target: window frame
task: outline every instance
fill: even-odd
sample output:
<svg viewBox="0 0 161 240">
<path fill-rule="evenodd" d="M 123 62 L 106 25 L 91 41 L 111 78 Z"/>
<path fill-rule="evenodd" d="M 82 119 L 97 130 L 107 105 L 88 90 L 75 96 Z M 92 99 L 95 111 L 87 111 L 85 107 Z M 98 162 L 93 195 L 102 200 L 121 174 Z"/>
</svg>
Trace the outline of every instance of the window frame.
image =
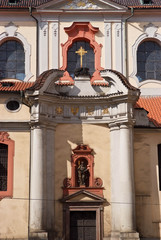
<svg viewBox="0 0 161 240">
<path fill-rule="evenodd" d="M 7 177 L 7 191 L 0 191 L 0 199 L 2 199 L 6 197 L 12 197 L 13 195 L 13 165 L 14 149 L 14 141 L 9 138 L 9 134 L 6 132 L 0 132 L 0 143 L 4 144 L 8 146 L 8 160 Z"/>
<path fill-rule="evenodd" d="M 7 79 L 17 79 L 21 81 L 25 81 L 24 80 L 26 76 L 25 71 L 25 50 L 23 45 L 22 42 L 16 39 L 7 39 L 3 41 L 0 44 L 0 50 L 1 52 L 1 47 L 3 44 L 7 44 L 7 42 L 15 42 L 15 48 L 14 50 L 16 53 L 15 57 L 16 56 L 15 60 L 7 61 L 9 60 L 4 61 L 6 65 L 7 64 L 10 62 L 13 63 L 11 62 L 15 62 L 17 63 L 18 61 L 18 56 L 17 56 L 19 51 L 21 50 L 17 49 L 18 45 L 17 45 L 18 43 L 20 47 L 20 44 L 23 49 L 23 58 L 24 62 L 23 65 L 24 75 L 25 75 L 24 79 L 20 79 L 16 78 L 16 75 L 20 73 L 20 69 L 19 71 L 16 63 L 16 65 L 15 69 L 16 69 L 15 73 L 15 77 L 7 77 L 5 76 L 4 78 L 0 78 L 0 80 Z M 8 69 L 5 72 L 5 74 L 9 72 Z M 6 53 L 9 53 L 10 51 L 9 52 L 6 48 Z M 4 50 L 3 52 L 5 52 Z M 6 47 L 7 49 L 7 46 Z"/>
<path fill-rule="evenodd" d="M 141 42 L 146 41 L 154 41 L 160 44 L 161 44 L 161 35 L 157 33 L 157 31 L 158 27 L 154 26 L 153 24 L 149 23 L 148 25 L 144 26 L 144 29 L 145 33 L 141 34 L 136 40 L 134 44 L 132 46 L 132 51 L 133 65 L 133 69 L 131 74 L 130 75 L 136 82 L 137 83 L 137 87 L 140 87 L 148 83 L 154 83 L 161 84 L 161 80 L 149 79 L 139 82 L 137 75 L 137 52 L 138 46 L 139 46 Z"/>
<path fill-rule="evenodd" d="M 71 77 L 70 76 L 66 69 L 67 69 L 67 56 L 68 50 L 72 45 L 75 41 L 84 41 L 89 42 L 90 46 L 93 48 L 94 52 L 95 64 L 94 63 L 95 70 L 90 80 L 92 84 L 95 81 L 103 80 L 103 79 L 100 75 L 100 70 L 104 70 L 103 69 L 101 66 L 101 50 L 103 46 L 102 44 L 98 44 L 95 39 L 95 35 L 99 30 L 99 28 L 94 27 L 88 22 L 75 22 L 69 27 L 65 27 L 64 29 L 66 33 L 68 36 L 68 40 L 63 44 L 64 43 L 61 44 L 62 48 L 62 56 L 63 66 L 59 69 L 65 71 L 64 76 L 59 80 L 62 81 L 64 80 L 73 83 L 73 78 Z"/>
<path fill-rule="evenodd" d="M 138 50 L 141 45 L 145 43 L 149 43 L 150 42 L 156 44 L 155 47 L 158 45 L 160 48 L 160 50 L 157 51 L 161 51 L 161 47 L 161 43 L 153 39 L 152 40 L 150 39 L 146 40 L 148 39 L 144 40 L 139 44 L 137 51 L 137 72 L 136 74 L 138 79 L 139 79 L 138 70 L 138 62 L 142 62 L 140 61 L 138 61 Z M 149 79 L 147 78 L 140 81 L 138 82 L 143 82 L 148 80 L 157 81 L 161 81 L 161 79 L 156 79 L 156 74 L 157 70 L 156 72 L 155 69 L 152 71 L 147 71 L 146 69 L 144 70 L 145 76 L 149 73 L 147 72 L 152 72 L 155 76 L 155 78 L 149 78 Z M 149 59 L 148 61 L 146 57 L 146 61 L 145 59 L 144 64 L 145 68 L 147 63 L 152 63 L 152 61 L 151 59 L 149 62 Z M 160 61 L 161 63 L 161 59 L 159 60 L 154 59 L 153 63 L 154 61 L 154 63 L 158 63 Z M 145 57 L 146 53 L 144 50 L 144 55 Z M 151 52 L 149 51 L 149 53 L 153 53 Z M 141 54 L 141 51 L 140 52 Z"/>
<path fill-rule="evenodd" d="M 18 27 L 11 22 L 6 26 L 5 27 L 5 32 L 1 33 L 0 36 L 0 46 L 4 42 L 8 40 L 15 40 L 20 42 L 23 46 L 25 54 L 25 77 L 23 81 L 26 82 L 30 80 L 30 78 L 34 75 L 31 72 L 31 45 L 29 44 L 24 36 L 18 32 L 17 31 Z"/>
</svg>

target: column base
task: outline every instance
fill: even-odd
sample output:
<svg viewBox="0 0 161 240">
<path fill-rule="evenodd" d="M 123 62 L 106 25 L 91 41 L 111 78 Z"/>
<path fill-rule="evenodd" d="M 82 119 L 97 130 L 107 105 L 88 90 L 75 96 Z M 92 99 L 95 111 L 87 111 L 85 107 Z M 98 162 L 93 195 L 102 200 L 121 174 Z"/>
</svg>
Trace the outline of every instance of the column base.
<svg viewBox="0 0 161 240">
<path fill-rule="evenodd" d="M 41 232 L 31 232 L 30 235 L 29 240 L 48 240 L 48 233 L 43 231 L 39 231 Z"/>
<path fill-rule="evenodd" d="M 139 233 L 135 232 L 120 232 L 114 231 L 116 232 L 111 232 L 110 236 L 108 237 L 104 237 L 103 240 L 140 240 Z"/>
</svg>

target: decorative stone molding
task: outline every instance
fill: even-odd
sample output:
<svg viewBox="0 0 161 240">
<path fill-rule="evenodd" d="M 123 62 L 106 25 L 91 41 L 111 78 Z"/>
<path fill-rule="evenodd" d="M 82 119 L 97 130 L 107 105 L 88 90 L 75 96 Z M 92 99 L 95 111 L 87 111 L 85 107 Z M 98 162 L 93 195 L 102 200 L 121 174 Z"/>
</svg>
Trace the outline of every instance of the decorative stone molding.
<svg viewBox="0 0 161 240">
<path fill-rule="evenodd" d="M 52 22 L 51 24 L 52 32 L 52 68 L 54 69 L 58 69 L 59 67 L 58 61 L 59 59 L 59 40 L 58 42 L 59 34 L 59 25 L 57 20 L 56 22 Z"/>
<path fill-rule="evenodd" d="M 122 61 L 123 57 L 122 53 L 123 55 L 122 46 L 123 48 L 122 41 L 122 24 L 121 22 L 119 23 L 115 23 L 115 56 L 116 62 L 115 69 L 120 72 L 123 73 L 123 68 L 122 63 L 123 65 Z"/>
<path fill-rule="evenodd" d="M 106 23 L 104 24 L 105 34 L 105 68 L 107 69 L 111 69 L 112 67 L 112 37 L 111 33 L 112 29 L 111 27 L 111 23 Z"/>
<path fill-rule="evenodd" d="M 78 145 L 75 149 L 71 150 L 73 151 L 71 163 L 71 169 L 72 174 L 71 178 L 65 178 L 63 182 L 64 187 L 63 190 L 64 196 L 72 194 L 76 192 L 80 191 L 80 189 L 85 189 L 90 192 L 98 195 L 103 196 L 103 187 L 102 189 L 103 181 L 102 182 L 101 178 L 95 178 L 94 180 L 94 162 L 93 149 L 92 149 L 87 145 L 86 145 L 80 144 L 82 145 Z M 84 184 L 80 184 L 78 170 L 81 166 L 82 161 L 83 162 L 86 162 L 86 166 L 84 165 L 85 172 L 87 173 L 88 177 L 87 181 L 84 182 Z"/>
<path fill-rule="evenodd" d="M 100 75 L 99 70 L 100 70 L 104 69 L 101 66 L 101 51 L 102 45 L 97 43 L 95 40 L 95 35 L 98 31 L 99 29 L 95 27 L 94 27 L 88 22 L 75 22 L 69 27 L 65 28 L 65 31 L 68 35 L 68 39 L 66 43 L 65 44 L 61 44 L 62 48 L 63 64 L 63 65 L 61 68 L 61 70 L 66 70 L 67 66 L 67 53 L 70 46 L 72 45 L 74 41 L 81 40 L 86 40 L 90 42 L 90 46 L 94 49 L 95 57 L 95 71 L 91 79 L 91 83 L 97 80 L 103 80 Z M 66 71 L 60 81 L 66 81 L 73 82 L 73 80 L 70 76 L 68 72 Z"/>
<path fill-rule="evenodd" d="M 99 7 L 95 4 L 94 3 L 92 0 L 88 1 L 90 0 L 80 0 L 82 1 L 78 0 L 73 0 L 75 1 L 68 1 L 67 5 L 63 8 L 68 9 L 99 9 Z"/>
<path fill-rule="evenodd" d="M 39 27 L 39 31 L 40 29 L 39 34 L 40 41 L 39 50 L 39 74 L 40 74 L 45 71 L 48 70 L 48 36 L 49 32 L 48 27 L 48 23 L 47 21 L 43 21 L 38 24 L 40 24 Z"/>
<path fill-rule="evenodd" d="M 136 82 L 138 87 L 140 87 L 144 84 L 154 82 L 152 83 L 157 83 L 161 84 L 161 81 L 157 80 L 145 80 L 141 82 L 140 83 L 136 75 L 137 73 L 137 50 L 139 45 L 144 41 L 152 40 L 157 41 L 160 45 L 161 41 L 161 35 L 157 33 L 158 27 L 152 24 L 153 23 L 148 23 L 150 24 L 144 26 L 144 33 L 139 36 L 136 40 L 132 47 L 133 66 L 133 71 L 130 76 L 134 78 Z"/>
<path fill-rule="evenodd" d="M 17 26 L 12 22 L 9 23 L 9 24 L 5 26 L 5 32 L 1 33 L 0 36 L 0 44 L 8 40 L 17 40 L 21 42 L 24 48 L 25 54 L 25 77 L 24 81 L 29 81 L 29 79 L 34 75 L 31 72 L 31 48 L 30 44 L 29 44 L 24 36 L 17 31 L 18 30 L 18 26 Z"/>
</svg>

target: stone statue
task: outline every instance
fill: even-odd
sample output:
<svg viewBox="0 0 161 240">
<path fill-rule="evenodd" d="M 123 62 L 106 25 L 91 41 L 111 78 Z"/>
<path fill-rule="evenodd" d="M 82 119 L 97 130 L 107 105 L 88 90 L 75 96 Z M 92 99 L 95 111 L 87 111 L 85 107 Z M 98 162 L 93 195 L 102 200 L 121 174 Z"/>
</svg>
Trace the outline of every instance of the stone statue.
<svg viewBox="0 0 161 240">
<path fill-rule="evenodd" d="M 83 161 L 81 161 L 81 162 L 77 169 L 78 173 L 78 180 L 79 186 L 84 185 L 85 187 L 85 182 L 88 176 L 88 169 L 85 165 Z"/>
</svg>

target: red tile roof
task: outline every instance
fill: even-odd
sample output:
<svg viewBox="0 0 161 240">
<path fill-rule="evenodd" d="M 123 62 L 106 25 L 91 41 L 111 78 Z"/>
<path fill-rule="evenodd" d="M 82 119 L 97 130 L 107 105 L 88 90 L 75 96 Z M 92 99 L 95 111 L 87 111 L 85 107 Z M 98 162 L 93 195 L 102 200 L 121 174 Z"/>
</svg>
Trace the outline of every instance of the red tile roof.
<svg viewBox="0 0 161 240">
<path fill-rule="evenodd" d="M 49 2 L 53 0 L 17 0 L 17 2 L 18 3 L 14 4 L 9 3 L 9 0 L 0 0 L 0 8 L 27 8 L 31 6 L 33 7 L 37 7 L 41 5 Z"/>
<path fill-rule="evenodd" d="M 9 0 L 0 0 L 0 8 L 28 8 L 29 6 L 36 7 L 40 6 L 41 5 L 53 1 L 51 0 L 17 0 L 17 4 L 11 4 L 10 5 Z M 142 5 L 141 0 L 110 0 L 113 2 L 119 4 L 123 6 L 129 7 L 140 8 L 161 8 L 161 0 L 152 0 L 152 3 L 150 4 L 143 4 Z M 109 0 L 104 0 L 107 1 Z"/>
<path fill-rule="evenodd" d="M 135 108 L 144 108 L 147 112 L 148 110 L 148 115 L 147 115 L 150 121 L 154 123 L 153 124 L 157 127 L 161 127 L 161 97 L 157 96 L 159 97 L 154 97 L 148 96 L 150 97 L 140 97 L 140 98 L 137 102 L 135 106 Z"/>
<path fill-rule="evenodd" d="M 33 84 L 33 82 L 0 82 L 0 92 L 17 92 L 26 90 L 26 89 L 31 87 Z"/>
<path fill-rule="evenodd" d="M 140 0 L 112 0 L 112 2 L 125 6 L 129 7 L 140 8 L 157 8 L 155 7 L 160 8 L 161 6 L 161 0 L 152 0 L 151 3 L 152 4 L 142 4 L 142 1 Z"/>
</svg>

